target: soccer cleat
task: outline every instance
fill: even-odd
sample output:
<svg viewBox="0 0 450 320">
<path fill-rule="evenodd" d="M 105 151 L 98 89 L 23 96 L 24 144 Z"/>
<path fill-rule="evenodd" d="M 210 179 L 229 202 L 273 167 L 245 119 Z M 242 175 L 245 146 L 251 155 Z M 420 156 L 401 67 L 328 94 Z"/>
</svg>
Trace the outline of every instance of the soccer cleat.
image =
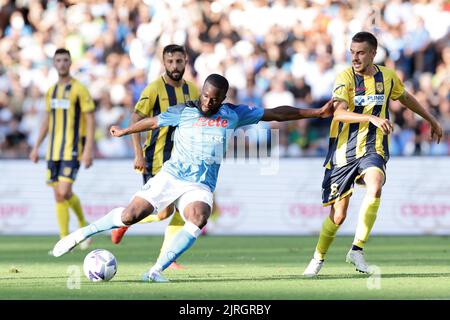
<svg viewBox="0 0 450 320">
<path fill-rule="evenodd" d="M 143 277 L 143 281 L 148 282 L 164 283 L 171 282 L 161 274 L 162 273 L 155 270 L 150 269 L 148 272 L 144 273 Z"/>
<path fill-rule="evenodd" d="M 55 257 L 59 257 L 67 253 L 77 246 L 77 245 L 85 240 L 86 240 L 81 230 L 82 229 L 80 229 L 76 231 L 63 238 L 57 242 L 53 249 L 53 256 Z"/>
<path fill-rule="evenodd" d="M 303 274 L 303 276 L 308 277 L 313 277 L 317 276 L 323 266 L 324 260 L 318 260 L 314 258 L 313 257 L 305 270 Z"/>
<path fill-rule="evenodd" d="M 79 248 L 80 246 L 80 250 L 84 250 L 88 249 L 91 244 L 92 244 L 93 240 L 92 238 L 89 238 L 85 240 L 86 241 L 81 242 Z"/>
<path fill-rule="evenodd" d="M 121 241 L 125 233 L 128 229 L 130 227 L 125 226 L 115 229 L 113 229 L 111 233 L 111 239 L 112 243 L 117 244 L 119 244 Z"/>
<path fill-rule="evenodd" d="M 361 250 L 350 250 L 347 254 L 346 258 L 346 262 L 349 263 L 353 264 L 356 268 L 356 270 L 362 273 L 369 273 L 369 267 L 364 257 L 364 252 Z"/>
<path fill-rule="evenodd" d="M 179 264 L 175 261 L 174 261 L 169 265 L 168 269 L 178 270 L 182 270 L 187 268 Z"/>
</svg>

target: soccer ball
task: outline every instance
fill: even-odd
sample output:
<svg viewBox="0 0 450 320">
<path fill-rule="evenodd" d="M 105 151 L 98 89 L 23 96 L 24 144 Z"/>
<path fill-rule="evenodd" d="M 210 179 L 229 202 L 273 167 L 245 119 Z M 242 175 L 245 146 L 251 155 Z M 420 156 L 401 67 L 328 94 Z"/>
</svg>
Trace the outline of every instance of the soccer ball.
<svg viewBox="0 0 450 320">
<path fill-rule="evenodd" d="M 102 249 L 97 249 L 92 251 L 85 257 L 83 267 L 86 277 L 90 280 L 94 282 L 108 281 L 112 279 L 115 275 L 117 271 L 117 263 L 116 259 L 112 253 L 106 250 Z"/>
</svg>

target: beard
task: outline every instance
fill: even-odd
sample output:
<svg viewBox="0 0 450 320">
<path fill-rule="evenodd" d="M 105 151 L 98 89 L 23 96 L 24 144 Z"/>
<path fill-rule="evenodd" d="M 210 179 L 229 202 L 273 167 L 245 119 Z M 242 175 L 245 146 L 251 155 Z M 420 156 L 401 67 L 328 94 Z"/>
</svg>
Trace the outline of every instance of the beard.
<svg viewBox="0 0 450 320">
<path fill-rule="evenodd" d="M 176 81 L 180 81 L 182 78 L 184 74 L 184 70 L 178 71 L 179 70 L 175 71 L 179 73 L 179 74 L 175 76 L 173 73 L 174 72 L 168 72 L 170 71 L 166 70 L 166 74 L 171 80 Z"/>
<path fill-rule="evenodd" d="M 69 76 L 69 71 L 65 71 L 65 72 L 58 73 L 58 76 L 62 78 Z"/>
<path fill-rule="evenodd" d="M 201 107 L 199 110 L 201 114 L 205 117 L 209 118 L 210 117 L 216 113 L 217 113 L 218 110 L 210 110 L 207 112 L 203 112 L 201 109 Z"/>
<path fill-rule="evenodd" d="M 203 116 L 208 118 L 215 114 L 219 111 L 220 107 L 220 106 L 214 109 L 211 109 L 206 112 L 203 111 L 201 107 L 200 101 L 199 100 L 197 105 L 196 103 L 196 106 L 198 110 L 201 114 Z"/>
</svg>

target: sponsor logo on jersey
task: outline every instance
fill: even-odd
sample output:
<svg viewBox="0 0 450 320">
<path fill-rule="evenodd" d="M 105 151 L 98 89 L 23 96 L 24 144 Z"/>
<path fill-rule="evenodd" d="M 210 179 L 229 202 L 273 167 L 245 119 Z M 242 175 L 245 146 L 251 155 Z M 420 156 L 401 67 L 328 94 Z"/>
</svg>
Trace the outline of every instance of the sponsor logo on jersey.
<svg viewBox="0 0 450 320">
<path fill-rule="evenodd" d="M 365 91 L 368 89 L 364 87 L 359 87 L 353 88 L 355 87 L 351 87 L 347 90 L 350 92 L 356 92 L 354 91 L 358 92 Z"/>
<path fill-rule="evenodd" d="M 194 136 L 194 141 L 198 143 L 214 143 L 212 144 L 218 143 L 223 144 L 225 141 L 225 137 L 220 135 L 207 135 L 203 134 L 203 135 Z"/>
<path fill-rule="evenodd" d="M 385 96 L 383 95 L 376 94 L 376 95 L 356 96 L 354 98 L 354 102 L 355 106 L 366 106 L 371 104 L 375 104 L 379 105 L 384 103 L 385 99 Z"/>
<path fill-rule="evenodd" d="M 69 109 L 70 105 L 70 100 L 66 99 L 51 99 L 51 109 Z"/>
<path fill-rule="evenodd" d="M 212 127 L 219 127 L 226 128 L 228 125 L 228 120 L 226 119 L 221 119 L 221 117 L 219 115 L 216 119 L 204 117 L 199 117 L 195 123 L 192 125 L 195 127 L 207 127 L 205 126 Z"/>
</svg>

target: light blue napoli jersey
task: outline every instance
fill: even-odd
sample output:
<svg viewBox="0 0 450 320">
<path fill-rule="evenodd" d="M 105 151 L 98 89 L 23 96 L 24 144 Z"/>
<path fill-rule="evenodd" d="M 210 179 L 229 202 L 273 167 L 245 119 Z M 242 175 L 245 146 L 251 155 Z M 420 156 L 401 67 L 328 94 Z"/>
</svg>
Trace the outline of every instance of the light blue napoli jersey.
<svg viewBox="0 0 450 320">
<path fill-rule="evenodd" d="M 170 159 L 165 162 L 161 170 L 183 180 L 205 184 L 213 193 L 217 181 L 219 169 L 228 144 L 229 139 L 233 137 L 234 129 L 244 126 L 258 123 L 263 115 L 265 109 L 246 105 L 222 104 L 218 112 L 208 118 L 202 115 L 197 108 L 198 101 L 168 107 L 167 111 L 157 116 L 159 126 L 175 126 L 174 145 Z"/>
</svg>

